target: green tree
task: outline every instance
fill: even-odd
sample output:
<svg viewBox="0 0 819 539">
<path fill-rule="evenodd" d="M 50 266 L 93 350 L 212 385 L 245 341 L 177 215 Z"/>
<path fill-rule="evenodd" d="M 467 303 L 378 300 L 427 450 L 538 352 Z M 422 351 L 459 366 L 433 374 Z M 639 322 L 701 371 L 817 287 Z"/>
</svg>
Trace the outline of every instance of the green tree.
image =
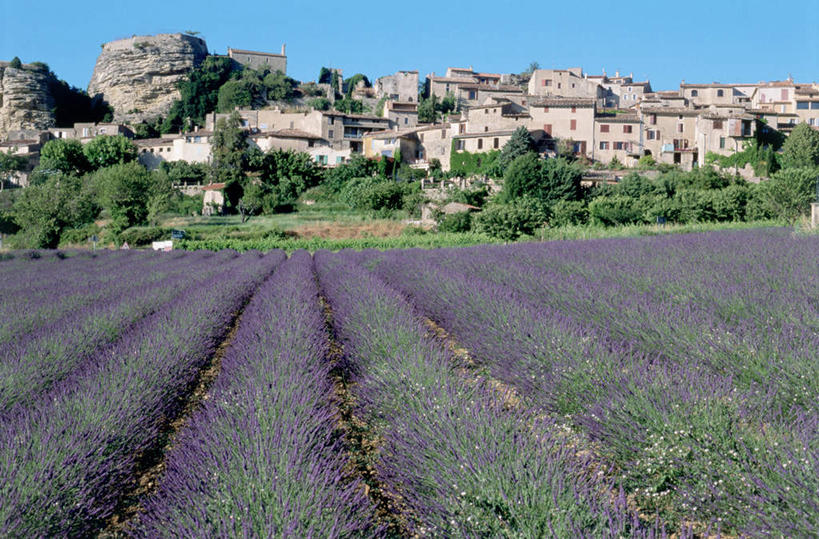
<svg viewBox="0 0 819 539">
<path fill-rule="evenodd" d="M 330 100 L 324 97 L 318 97 L 308 101 L 308 105 L 312 108 L 316 110 L 325 111 L 329 110 L 331 106 Z"/>
<path fill-rule="evenodd" d="M 83 150 L 83 146 L 78 140 L 72 139 L 54 139 L 45 143 L 41 149 L 40 156 L 40 162 L 38 166 L 39 171 L 47 173 L 54 172 L 61 172 L 65 174 L 72 174 L 79 175 L 83 174 L 91 169 L 90 164 Z"/>
<path fill-rule="evenodd" d="M 112 220 L 110 228 L 114 233 L 118 234 L 129 227 L 145 223 L 148 215 L 148 206 L 153 185 L 152 175 L 143 167 L 137 163 L 131 162 L 114 165 L 97 171 L 91 176 L 91 182 L 98 201 L 101 207 L 108 212 Z"/>
<path fill-rule="evenodd" d="M 321 178 L 320 174 L 309 154 L 297 152 L 290 150 L 271 150 L 262 156 L 261 162 L 256 170 L 252 179 L 246 180 L 242 200 L 246 208 L 255 208 L 266 214 L 291 210 L 299 196 L 305 191 L 317 185 Z"/>
<path fill-rule="evenodd" d="M 342 99 L 335 101 L 334 106 L 335 110 L 345 113 L 350 114 L 359 114 L 363 113 L 364 109 L 363 102 L 349 97 L 345 97 Z"/>
<path fill-rule="evenodd" d="M 191 71 L 186 78 L 178 84 L 180 99 L 173 104 L 170 112 L 163 122 L 161 128 L 162 133 L 177 131 L 183 127 L 187 119 L 198 125 L 204 125 L 205 115 L 217 109 L 219 88 L 229 80 L 236 67 L 230 58 L 218 56 L 208 56 L 199 66 Z"/>
<path fill-rule="evenodd" d="M 372 85 L 367 76 L 361 73 L 357 73 L 343 82 L 347 89 L 346 92 L 346 97 L 350 98 L 352 94 L 359 82 L 364 81 L 364 88 L 371 88 Z"/>
<path fill-rule="evenodd" d="M 782 164 L 784 168 L 788 168 L 811 167 L 819 165 L 819 133 L 806 123 L 801 123 L 795 127 L 782 146 Z"/>
<path fill-rule="evenodd" d="M 248 149 L 247 132 L 241 128 L 241 117 L 237 112 L 233 112 L 228 118 L 223 118 L 218 121 L 214 132 L 211 151 L 212 155 L 211 178 L 215 183 L 225 182 L 226 206 L 230 209 L 236 209 L 238 203 L 242 196 L 244 179 L 247 165 L 247 155 Z"/>
<path fill-rule="evenodd" d="M 505 240 L 514 240 L 524 235 L 532 235 L 536 230 L 544 225 L 548 217 L 548 209 L 538 200 L 528 197 L 522 197 L 513 203 L 497 204 L 490 204 L 473 218 L 474 227 L 477 232 L 482 233 Z"/>
<path fill-rule="evenodd" d="M 331 84 L 333 72 L 332 70 L 326 67 L 321 67 L 318 78 L 318 84 Z"/>
<path fill-rule="evenodd" d="M 128 139 L 121 135 L 101 135 L 96 137 L 83 146 L 83 151 L 91 169 L 95 170 L 117 164 L 127 163 L 135 160 L 138 155 L 138 151 L 135 145 Z"/>
<path fill-rule="evenodd" d="M 229 80 L 218 90 L 218 110 L 223 113 L 232 111 L 235 107 L 246 108 L 250 107 L 253 101 L 253 84 L 245 80 Z"/>
<path fill-rule="evenodd" d="M 813 167 L 801 167 L 797 168 L 786 168 L 774 174 L 770 179 L 763 182 L 758 186 L 755 196 L 759 198 L 759 202 L 766 213 L 771 216 L 783 219 L 791 223 L 807 212 L 811 203 L 816 201 L 817 180 L 819 182 L 819 168 Z"/>
<path fill-rule="evenodd" d="M 519 126 L 513 133 L 509 140 L 502 149 L 499 164 L 504 169 L 510 165 L 516 158 L 527 153 L 536 151 L 535 142 L 527 128 L 523 126 Z"/>
<path fill-rule="evenodd" d="M 530 152 L 515 159 L 509 166 L 504 176 L 504 186 L 501 200 L 511 201 L 525 196 L 533 198 L 539 201 L 547 207 L 551 206 L 561 200 L 576 200 L 580 198 L 580 183 L 582 176 L 582 169 L 576 164 L 561 158 L 542 160 L 535 154 Z"/>
<path fill-rule="evenodd" d="M 266 90 L 268 100 L 281 101 L 288 101 L 295 97 L 298 85 L 297 81 L 287 76 L 280 71 L 265 74 L 263 81 L 263 85 Z"/>
<path fill-rule="evenodd" d="M 23 190 L 19 198 L 15 201 L 12 212 L 15 221 L 21 229 L 25 244 L 35 248 L 54 248 L 58 246 L 61 234 L 66 228 L 79 227 L 90 222 L 98 215 L 99 209 L 95 202 L 93 194 L 84 184 L 81 178 L 56 172 L 44 184 L 31 186 Z"/>
<path fill-rule="evenodd" d="M 424 123 L 434 123 L 440 118 L 437 108 L 438 103 L 436 95 L 431 95 L 430 97 L 421 99 L 418 105 L 418 121 Z"/>
<path fill-rule="evenodd" d="M 9 67 L 12 68 L 17 69 L 21 69 L 22 67 L 22 63 L 19 57 L 15 56 L 10 62 Z"/>
</svg>

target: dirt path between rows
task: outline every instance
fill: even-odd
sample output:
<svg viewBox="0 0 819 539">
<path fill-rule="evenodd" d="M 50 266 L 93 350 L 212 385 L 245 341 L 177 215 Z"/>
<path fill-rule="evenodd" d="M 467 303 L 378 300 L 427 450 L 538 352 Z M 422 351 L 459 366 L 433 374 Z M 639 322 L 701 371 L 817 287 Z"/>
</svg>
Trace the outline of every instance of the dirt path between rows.
<svg viewBox="0 0 819 539">
<path fill-rule="evenodd" d="M 99 538 L 114 538 L 125 537 L 138 521 L 140 513 L 144 510 L 140 501 L 157 491 L 166 467 L 166 457 L 175 445 L 181 432 L 186 428 L 192 417 L 205 403 L 210 397 L 210 389 L 221 371 L 222 360 L 234 339 L 239 327 L 243 311 L 255 293 L 255 290 L 234 314 L 233 319 L 221 342 L 210 359 L 200 370 L 184 400 L 184 404 L 176 417 L 166 419 L 161 427 L 160 442 L 156 448 L 141 455 L 137 460 L 133 486 L 126 494 L 105 528 L 98 534 Z"/>
</svg>

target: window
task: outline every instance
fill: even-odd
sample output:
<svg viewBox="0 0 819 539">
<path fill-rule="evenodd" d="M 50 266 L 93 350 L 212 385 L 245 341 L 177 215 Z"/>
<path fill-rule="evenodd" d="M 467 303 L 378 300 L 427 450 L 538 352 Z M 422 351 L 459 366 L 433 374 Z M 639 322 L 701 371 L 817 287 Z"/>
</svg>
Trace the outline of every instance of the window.
<svg viewBox="0 0 819 539">
<path fill-rule="evenodd" d="M 479 149 L 479 150 L 483 148 L 483 139 L 480 139 L 480 137 L 477 141 L 477 149 Z"/>
<path fill-rule="evenodd" d="M 677 126 L 677 132 L 681 133 L 684 132 L 684 125 L 683 123 L 679 123 Z"/>
<path fill-rule="evenodd" d="M 309 140 L 308 143 L 308 147 L 310 148 L 314 147 L 314 142 L 313 140 Z"/>
<path fill-rule="evenodd" d="M 458 139 L 456 146 L 456 150 L 461 151 L 465 150 L 464 149 L 464 141 L 465 140 L 461 139 L 459 141 Z"/>
<path fill-rule="evenodd" d="M 819 110 L 819 102 L 811 102 L 810 107 L 813 110 Z"/>
<path fill-rule="evenodd" d="M 725 137 L 720 137 L 719 140 L 719 148 L 721 149 L 725 149 L 726 141 Z"/>
<path fill-rule="evenodd" d="M 651 114 L 650 117 L 650 124 L 652 125 L 656 125 L 657 121 L 657 115 L 655 114 Z"/>
<path fill-rule="evenodd" d="M 614 143 L 614 149 L 617 150 L 623 150 L 624 148 L 624 142 L 620 141 L 618 141 Z"/>
<path fill-rule="evenodd" d="M 574 119 L 573 118 L 570 122 L 570 130 L 576 130 L 577 125 L 577 121 Z"/>
<path fill-rule="evenodd" d="M 489 109 L 484 109 L 485 114 L 488 114 L 489 113 Z"/>
<path fill-rule="evenodd" d="M 329 119 L 329 125 L 333 125 L 334 123 L 334 117 L 330 116 Z"/>
<path fill-rule="evenodd" d="M 559 81 L 557 84 L 557 88 L 560 89 L 562 85 Z"/>
<path fill-rule="evenodd" d="M 294 123 L 292 120 L 289 125 L 290 129 L 293 129 L 294 127 Z"/>
<path fill-rule="evenodd" d="M 713 129 L 718 130 L 724 129 L 723 128 L 723 121 L 721 120 L 714 120 L 713 123 Z"/>
<path fill-rule="evenodd" d="M 446 92 L 450 92 L 450 84 L 446 84 L 446 88 L 445 86 Z"/>
<path fill-rule="evenodd" d="M 609 133 L 609 125 L 607 124 L 601 124 L 600 127 L 600 132 L 603 133 Z"/>
<path fill-rule="evenodd" d="M 404 124 L 407 125 L 408 123 L 408 119 L 406 116 L 404 119 Z"/>
<path fill-rule="evenodd" d="M 720 89 L 718 90 L 717 91 L 717 97 L 723 97 L 724 95 L 724 90 Z"/>
<path fill-rule="evenodd" d="M 576 84 L 575 86 L 575 83 L 572 83 L 571 87 L 574 88 L 575 88 Z"/>
<path fill-rule="evenodd" d="M 488 130 L 488 126 L 485 126 L 484 129 L 485 132 L 488 132 L 489 128 Z"/>
<path fill-rule="evenodd" d="M 698 97 L 698 90 L 692 90 L 691 95 L 693 97 Z"/>
<path fill-rule="evenodd" d="M 332 129 L 328 131 L 328 138 L 332 139 L 333 137 L 334 139 L 334 129 L 333 131 Z"/>
<path fill-rule="evenodd" d="M 446 138 L 446 129 L 441 129 L 441 137 L 442 139 Z"/>
<path fill-rule="evenodd" d="M 337 156 L 336 159 L 336 164 L 342 164 L 344 160 L 345 159 L 341 156 Z"/>
<path fill-rule="evenodd" d="M 630 85 L 628 88 L 628 92 L 632 92 L 632 88 Z"/>
<path fill-rule="evenodd" d="M 549 108 L 548 106 L 544 106 L 544 113 L 549 113 Z"/>
<path fill-rule="evenodd" d="M 623 128 L 623 133 L 627 134 L 631 134 L 633 131 L 633 126 L 629 125 L 624 125 Z"/>
<path fill-rule="evenodd" d="M 574 113 L 576 113 L 576 106 L 572 106 L 571 108 L 571 112 Z"/>
<path fill-rule="evenodd" d="M 788 89 L 782 89 L 781 92 L 781 100 L 784 101 L 788 100 Z"/>
<path fill-rule="evenodd" d="M 462 123 L 460 124 L 459 125 L 459 134 L 464 134 L 466 131 L 466 124 Z"/>
<path fill-rule="evenodd" d="M 474 91 L 469 91 L 469 99 L 472 100 L 476 99 L 476 92 Z"/>
<path fill-rule="evenodd" d="M 493 147 L 494 149 L 498 149 L 499 147 L 499 138 L 494 138 L 493 143 Z"/>
<path fill-rule="evenodd" d="M 796 106 L 797 110 L 808 110 L 811 103 L 807 102 L 797 102 Z"/>
<path fill-rule="evenodd" d="M 599 149 L 602 150 L 608 150 L 609 148 L 609 142 L 607 141 L 601 141 L 600 144 Z"/>
</svg>

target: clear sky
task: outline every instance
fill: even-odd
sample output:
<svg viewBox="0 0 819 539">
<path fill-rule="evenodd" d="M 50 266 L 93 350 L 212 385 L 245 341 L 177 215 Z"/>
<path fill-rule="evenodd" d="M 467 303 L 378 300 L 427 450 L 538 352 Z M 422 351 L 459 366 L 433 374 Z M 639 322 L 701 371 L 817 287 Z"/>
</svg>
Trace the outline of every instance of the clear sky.
<svg viewBox="0 0 819 539">
<path fill-rule="evenodd" d="M 494 2 L 483 0 L 414 1 L 396 2 L 361 0 L 264 1 L 110 0 L 104 1 L 0 0 L 0 60 L 45 61 L 59 77 L 80 88 L 87 88 L 101 43 L 129 36 L 192 30 L 201 32 L 211 52 L 225 54 L 227 46 L 278 53 L 283 42 L 287 44 L 288 74 L 300 80 L 315 80 L 321 65 L 343 68 L 345 77 L 360 71 L 372 79 L 397 71 L 417 69 L 422 79 L 429 72 L 443 73 L 448 66 L 468 67 L 487 72 L 521 72 L 534 60 L 544 67 L 562 68 L 579 66 L 589 73 L 633 73 L 636 80 L 650 79 L 655 90 L 678 88 L 680 82 L 752 82 L 783 79 L 790 74 L 799 82 L 819 81 L 819 0 L 707 0 L 669 1 L 621 0 Z"/>
</svg>

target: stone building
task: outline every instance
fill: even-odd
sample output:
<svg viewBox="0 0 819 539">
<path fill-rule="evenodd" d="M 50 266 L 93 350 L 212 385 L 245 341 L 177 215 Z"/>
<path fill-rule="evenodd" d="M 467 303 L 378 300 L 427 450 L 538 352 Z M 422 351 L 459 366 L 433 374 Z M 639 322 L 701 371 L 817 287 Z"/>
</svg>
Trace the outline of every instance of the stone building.
<svg viewBox="0 0 819 539">
<path fill-rule="evenodd" d="M 627 166 L 635 166 L 637 159 L 642 156 L 641 123 L 638 114 L 613 114 L 609 115 L 598 115 L 595 119 L 594 149 L 591 156 L 594 160 L 604 163 L 609 163 L 616 157 L 619 162 Z"/>
<path fill-rule="evenodd" d="M 643 128 L 643 134 L 644 154 L 651 155 L 658 162 L 680 165 L 689 170 L 698 160 L 695 135 L 696 129 L 696 122 L 699 112 L 689 108 L 661 107 L 647 105 L 639 107 L 639 113 Z"/>
<path fill-rule="evenodd" d="M 262 70 L 266 68 L 273 72 L 280 71 L 285 74 L 287 73 L 287 66 L 286 45 L 282 44 L 280 54 L 229 48 L 227 54 L 229 58 L 241 65 L 258 70 Z"/>
<path fill-rule="evenodd" d="M 384 103 L 383 117 L 389 120 L 391 126 L 402 128 L 411 128 L 417 126 L 418 122 L 418 102 L 405 102 L 389 100 Z"/>
<path fill-rule="evenodd" d="M 540 96 L 569 97 L 594 99 L 602 107 L 607 92 L 601 85 L 594 81 L 584 77 L 582 69 L 578 67 L 566 70 L 550 69 L 538 69 L 533 72 L 529 82 L 528 89 L 529 95 Z"/>
<path fill-rule="evenodd" d="M 375 85 L 375 94 L 376 98 L 385 98 L 399 102 L 418 102 L 418 96 L 419 76 L 417 70 L 413 71 L 399 71 L 392 75 L 384 76 L 376 80 Z"/>
<path fill-rule="evenodd" d="M 530 131 L 537 129 L 542 129 L 548 138 L 570 141 L 575 154 L 592 157 L 594 145 L 595 119 L 597 98 L 544 97 L 530 101 L 529 112 L 531 118 Z"/>
</svg>

